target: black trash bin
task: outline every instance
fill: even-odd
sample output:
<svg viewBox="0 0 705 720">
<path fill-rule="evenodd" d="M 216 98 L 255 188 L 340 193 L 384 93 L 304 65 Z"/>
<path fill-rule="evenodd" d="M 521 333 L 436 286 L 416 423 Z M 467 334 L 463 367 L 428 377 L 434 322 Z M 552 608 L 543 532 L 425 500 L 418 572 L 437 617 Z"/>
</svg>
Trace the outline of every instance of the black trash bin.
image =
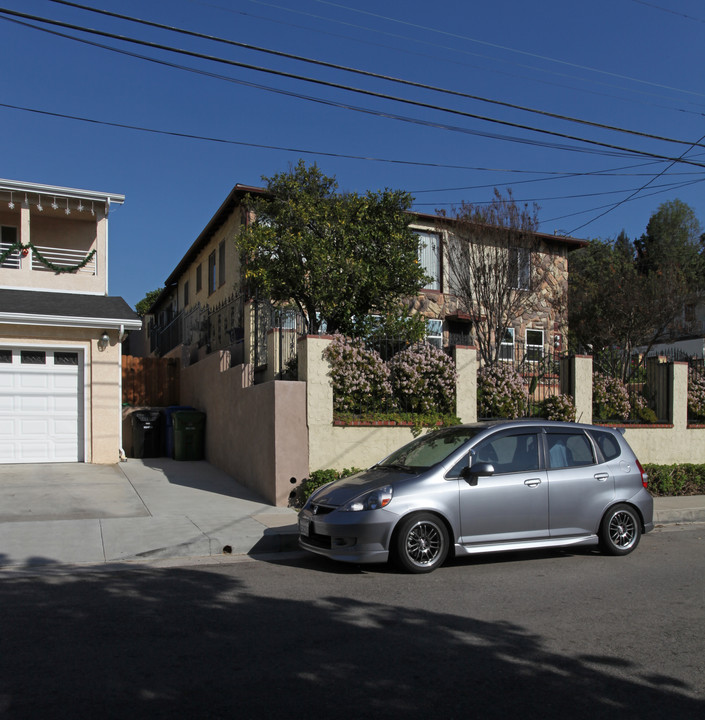
<svg viewBox="0 0 705 720">
<path fill-rule="evenodd" d="M 182 410 L 173 413 L 174 455 L 174 460 L 201 460 L 204 456 L 204 434 L 206 417 L 204 413 L 193 410 L 189 411 Z"/>
<path fill-rule="evenodd" d="M 141 410 L 132 413 L 133 449 L 133 454 L 135 458 L 152 458 L 162 456 L 163 452 L 162 423 L 162 415 L 160 410 Z"/>
</svg>

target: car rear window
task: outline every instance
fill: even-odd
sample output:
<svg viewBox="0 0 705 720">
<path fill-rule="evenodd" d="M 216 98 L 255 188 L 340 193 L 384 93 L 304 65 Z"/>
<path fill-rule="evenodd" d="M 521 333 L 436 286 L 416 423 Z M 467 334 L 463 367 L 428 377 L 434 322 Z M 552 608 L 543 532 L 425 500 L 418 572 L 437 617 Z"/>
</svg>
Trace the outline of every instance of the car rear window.
<svg viewBox="0 0 705 720">
<path fill-rule="evenodd" d="M 549 468 L 554 469 L 595 464 L 595 459 L 592 446 L 584 432 L 574 433 L 559 433 L 547 432 L 546 436 L 548 449 Z"/>
<path fill-rule="evenodd" d="M 611 433 L 594 430 L 590 433 L 606 460 L 611 460 L 617 457 L 621 454 L 621 450 L 617 440 Z"/>
</svg>

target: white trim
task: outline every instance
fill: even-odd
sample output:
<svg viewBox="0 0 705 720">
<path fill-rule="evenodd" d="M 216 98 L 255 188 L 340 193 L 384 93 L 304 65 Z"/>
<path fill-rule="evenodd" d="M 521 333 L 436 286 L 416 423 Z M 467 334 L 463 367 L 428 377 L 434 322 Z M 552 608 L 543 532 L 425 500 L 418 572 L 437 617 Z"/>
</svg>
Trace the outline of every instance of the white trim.
<svg viewBox="0 0 705 720">
<path fill-rule="evenodd" d="M 87 190 L 19 181 L 0 178 L 0 191 L 15 192 L 23 192 L 54 196 L 63 198 L 82 199 L 96 201 L 101 201 L 107 203 L 123 204 L 126 197 L 122 194 Z"/>
<path fill-rule="evenodd" d="M 31 292 L 56 293 L 78 295 L 84 295 L 105 296 L 107 292 L 101 291 L 86 291 L 76 292 L 76 290 L 60 289 L 41 287 L 29 287 L 19 286 L 16 284 L 11 285 L 0 285 L 0 289 L 26 292 L 25 291 Z"/>
<path fill-rule="evenodd" d="M 87 328 L 119 329 L 137 330 L 142 328 L 142 321 L 133 319 L 96 318 L 73 316 L 32 315 L 24 313 L 0 313 L 0 324 L 15 324 L 24 325 Z"/>
</svg>

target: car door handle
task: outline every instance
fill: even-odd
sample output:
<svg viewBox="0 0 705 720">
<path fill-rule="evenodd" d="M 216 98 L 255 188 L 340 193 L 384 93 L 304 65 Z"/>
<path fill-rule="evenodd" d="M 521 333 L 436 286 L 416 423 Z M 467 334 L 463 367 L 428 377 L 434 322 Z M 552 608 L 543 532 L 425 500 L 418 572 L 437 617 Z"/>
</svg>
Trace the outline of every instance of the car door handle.
<svg viewBox="0 0 705 720">
<path fill-rule="evenodd" d="M 606 473 L 599 473 L 594 475 L 595 479 L 599 482 L 603 482 L 607 480 L 610 474 Z"/>
<path fill-rule="evenodd" d="M 535 487 L 541 484 L 541 479 L 539 478 L 531 478 L 533 479 L 528 479 L 524 481 L 524 485 L 531 487 Z"/>
</svg>

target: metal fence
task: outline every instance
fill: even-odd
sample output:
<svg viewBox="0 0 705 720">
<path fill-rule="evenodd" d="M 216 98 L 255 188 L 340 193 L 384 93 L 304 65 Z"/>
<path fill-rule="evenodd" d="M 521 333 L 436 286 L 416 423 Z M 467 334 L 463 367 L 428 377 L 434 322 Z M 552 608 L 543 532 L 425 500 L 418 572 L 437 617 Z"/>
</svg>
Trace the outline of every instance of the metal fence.
<svg viewBox="0 0 705 720">
<path fill-rule="evenodd" d="M 524 415 L 531 417 L 537 417 L 544 414 L 544 402 L 549 398 L 560 394 L 560 360 L 566 353 L 553 350 L 547 346 L 543 347 L 532 345 L 527 348 L 523 342 L 516 340 L 513 344 L 504 346 L 496 365 L 500 368 L 511 368 L 518 374 L 522 381 L 523 387 L 523 400 L 516 403 L 517 407 L 523 405 Z M 491 419 L 481 409 L 481 403 L 477 403 L 480 414 L 480 419 Z"/>
</svg>

